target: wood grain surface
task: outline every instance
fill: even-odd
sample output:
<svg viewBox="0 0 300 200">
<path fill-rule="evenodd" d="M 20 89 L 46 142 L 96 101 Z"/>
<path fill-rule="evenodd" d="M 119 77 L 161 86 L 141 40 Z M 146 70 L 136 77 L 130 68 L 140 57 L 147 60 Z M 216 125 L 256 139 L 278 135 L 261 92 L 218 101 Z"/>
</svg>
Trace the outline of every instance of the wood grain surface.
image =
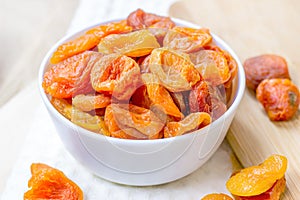
<svg viewBox="0 0 300 200">
<path fill-rule="evenodd" d="M 287 60 L 290 74 L 293 82 L 300 88 L 300 55 L 299 51 L 300 43 L 300 1 L 294 0 L 253 0 L 249 1 L 231 0 L 185 0 L 174 3 L 169 11 L 170 16 L 187 20 L 207 28 L 225 40 L 233 49 L 237 54 L 242 62 L 247 58 L 258 55 L 268 53 L 277 54 L 282 56 Z M 246 89 L 244 97 L 240 105 L 227 136 L 229 142 L 240 161 L 245 167 L 258 164 L 272 154 L 278 153 L 284 155 L 288 158 L 288 169 L 286 174 L 287 182 L 287 189 L 284 194 L 283 199 L 300 199 L 300 193 L 300 110 L 292 120 L 283 122 L 274 122 L 270 121 L 259 102 L 256 100 L 254 92 Z"/>
</svg>

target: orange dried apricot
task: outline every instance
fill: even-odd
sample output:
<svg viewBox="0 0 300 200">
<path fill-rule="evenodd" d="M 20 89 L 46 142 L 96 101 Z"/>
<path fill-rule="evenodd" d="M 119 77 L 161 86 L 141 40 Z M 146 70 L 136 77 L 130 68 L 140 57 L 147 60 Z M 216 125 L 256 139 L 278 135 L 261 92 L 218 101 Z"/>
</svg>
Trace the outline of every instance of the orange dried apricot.
<svg viewBox="0 0 300 200">
<path fill-rule="evenodd" d="M 150 54 L 153 49 L 156 48 L 160 47 L 160 46 L 155 37 L 151 32 L 145 29 L 141 30 L 140 30 L 133 32 L 132 32 L 125 34 L 112 34 L 105 37 L 104 37 L 98 45 L 98 51 L 105 54 L 118 53 L 132 57 L 139 57 Z"/>
<path fill-rule="evenodd" d="M 52 98 L 51 101 L 52 105 L 65 117 L 75 124 L 93 132 L 102 134 L 108 136 L 110 135 L 104 122 L 104 119 L 101 117 L 96 115 L 94 116 L 86 112 L 84 112 L 74 107 L 73 107 L 71 103 L 64 99 L 58 98 Z"/>
<path fill-rule="evenodd" d="M 297 86 L 292 83 L 289 79 L 266 79 L 261 82 L 257 88 L 256 93 L 257 98 L 263 106 L 268 115 L 271 120 L 278 121 L 288 120 L 292 118 L 298 110 L 299 106 L 300 98 L 300 94 Z"/>
<path fill-rule="evenodd" d="M 50 68 L 45 72 L 43 81 L 42 85 L 46 93 L 53 97 L 62 98 L 70 98 L 74 95 L 80 93 L 88 93 L 94 90 L 90 82 L 90 73 L 93 66 L 92 64 L 104 56 L 100 53 L 89 51 L 87 51 L 80 54 L 71 57 L 55 65 L 50 66 Z"/>
<path fill-rule="evenodd" d="M 228 96 L 227 98 L 228 93 L 228 89 L 222 86 L 216 87 L 209 85 L 209 89 L 211 100 L 212 109 L 211 114 L 213 121 L 214 121 L 219 118 L 226 112 L 227 108 L 226 101 L 227 103 Z"/>
<path fill-rule="evenodd" d="M 278 200 L 282 197 L 281 196 L 285 189 L 286 185 L 286 181 L 284 177 L 275 182 L 273 186 L 267 191 L 261 194 L 253 196 L 239 196 L 233 195 L 235 199 L 236 200 Z"/>
<path fill-rule="evenodd" d="M 210 114 L 212 110 L 212 102 L 210 93 L 208 85 L 205 81 L 199 81 L 193 88 L 190 93 L 189 96 L 189 102 L 190 112 L 205 112 Z"/>
<path fill-rule="evenodd" d="M 72 102 L 73 106 L 83 111 L 89 111 L 94 110 L 100 108 L 104 108 L 111 103 L 111 97 L 103 94 L 87 95 L 80 94 L 73 97 Z"/>
<path fill-rule="evenodd" d="M 88 130 L 107 136 L 110 136 L 110 134 L 106 125 L 105 126 L 104 118 L 97 115 L 92 115 L 88 113 L 75 108 L 73 108 L 71 120 L 73 123 Z"/>
<path fill-rule="evenodd" d="M 132 95 L 138 86 L 140 82 L 140 69 L 137 63 L 131 58 L 124 55 L 118 54 L 111 54 L 105 56 L 97 63 L 93 66 L 91 73 L 91 78 L 92 86 L 97 92 L 102 93 L 107 93 L 120 100 L 128 100 Z"/>
<path fill-rule="evenodd" d="M 261 164 L 257 166 L 253 166 L 243 169 L 239 172 L 230 177 L 226 184 L 226 186 L 230 193 L 237 196 L 252 196 L 259 195 L 269 190 L 274 184 L 278 180 L 284 177 L 287 167 L 287 158 L 281 155 L 274 154 L 269 157 Z"/>
<path fill-rule="evenodd" d="M 114 22 L 98 26 L 89 30 L 83 35 L 75 39 L 62 44 L 61 44 L 53 54 L 50 60 L 51 64 L 56 64 L 74 55 L 78 54 L 96 47 L 103 37 L 104 37 L 110 34 L 119 33 L 124 33 L 132 31 L 132 27 L 128 26 L 126 20 L 123 20 L 118 22 Z"/>
<path fill-rule="evenodd" d="M 148 94 L 146 85 L 141 85 L 140 87 L 136 89 L 136 90 L 132 96 L 131 99 L 131 103 L 140 107 L 144 107 L 145 108 L 150 109 L 150 108 L 152 104 L 152 100 L 150 99 Z M 143 75 L 142 76 L 143 78 Z"/>
<path fill-rule="evenodd" d="M 151 106 L 156 105 L 157 105 L 161 106 L 162 110 L 168 115 L 170 115 L 180 119 L 184 116 L 174 102 L 172 98 L 167 89 L 164 88 L 160 83 L 158 79 L 154 74 L 150 73 L 146 73 L 141 75 L 142 79 L 146 87 L 148 96 L 151 101 Z"/>
<path fill-rule="evenodd" d="M 57 111 L 61 114 L 66 118 L 70 120 L 71 120 L 72 116 L 72 112 L 73 108 L 71 103 L 66 99 L 52 97 L 50 103 L 51 101 L 51 103 Z"/>
<path fill-rule="evenodd" d="M 24 193 L 24 200 L 48 199 L 65 200 L 65 199 L 72 200 L 83 200 L 83 193 L 79 186 L 74 182 L 65 176 L 63 172 L 57 169 L 51 167 L 45 164 L 39 163 L 33 163 L 31 166 L 31 172 L 32 176 L 28 182 L 28 186 L 30 189 Z"/>
<path fill-rule="evenodd" d="M 218 46 L 212 43 L 203 47 L 207 50 L 212 50 L 222 54 L 225 58 L 226 58 L 227 62 L 230 72 L 230 77 L 224 84 L 224 85 L 226 89 L 231 87 L 232 83 L 232 81 L 236 76 L 238 67 L 237 63 L 233 57 L 225 50 L 222 49 Z"/>
<path fill-rule="evenodd" d="M 170 94 L 176 106 L 179 108 L 180 112 L 184 114 L 184 115 L 188 112 L 188 108 L 187 104 L 188 100 L 187 97 L 187 93 L 181 92 L 170 92 Z"/>
<path fill-rule="evenodd" d="M 195 112 L 197 113 L 192 113 L 187 116 L 182 120 L 178 122 L 168 122 L 164 128 L 164 136 L 165 138 L 179 136 L 201 128 L 211 123 L 211 118 L 209 114 L 205 112 Z"/>
<path fill-rule="evenodd" d="M 149 63 L 150 59 L 151 56 L 149 55 L 141 57 L 140 57 L 137 62 L 140 68 L 140 70 L 141 74 L 146 73 L 150 73 Z"/>
<path fill-rule="evenodd" d="M 193 28 L 183 27 L 176 26 L 168 31 L 163 41 L 163 46 L 174 50 L 178 50 L 187 53 L 198 51 L 199 49 L 208 44 L 212 41 L 212 37 L 210 34 L 209 30 L 204 28 L 197 29 Z"/>
<path fill-rule="evenodd" d="M 177 52 L 173 50 L 164 48 L 157 48 L 152 51 L 149 63 L 150 71 L 158 77 L 162 85 L 170 91 L 173 92 L 177 92 L 189 90 L 200 80 L 200 75 L 191 61 L 188 55 L 183 53 Z"/>
<path fill-rule="evenodd" d="M 129 15 L 127 18 L 127 24 L 135 29 L 142 29 L 152 26 L 150 27 L 163 28 L 171 28 L 175 26 L 175 24 L 169 17 L 165 17 L 157 15 L 151 13 L 147 13 L 145 12 L 141 9 L 137 9 L 137 10 L 129 14 Z"/>
<path fill-rule="evenodd" d="M 230 79 L 231 75 L 227 60 L 223 55 L 223 54 L 217 51 L 209 50 L 202 50 L 197 52 L 189 55 L 192 61 L 195 65 L 195 67 L 200 73 L 204 79 L 204 80 L 208 82 L 214 86 L 220 85 L 225 83 Z"/>
<path fill-rule="evenodd" d="M 213 194 L 209 194 L 203 197 L 201 200 L 233 200 L 231 197 L 225 194 L 221 193 L 211 193 Z"/>
<path fill-rule="evenodd" d="M 246 83 L 249 88 L 255 90 L 259 84 L 259 83 L 265 79 L 278 78 L 285 78 L 290 79 L 290 77 L 286 60 L 282 57 L 278 55 L 268 54 L 264 54 L 266 55 L 262 55 L 246 59 L 243 66 L 244 66 L 246 77 Z"/>
<path fill-rule="evenodd" d="M 160 136 L 160 132 L 165 125 L 155 115 L 151 110 L 130 104 L 110 104 L 106 109 L 104 119 L 109 131 L 113 137 L 123 138 L 128 139 L 156 139 Z"/>
<path fill-rule="evenodd" d="M 212 110 L 211 114 L 213 121 L 214 121 L 219 118 L 227 111 L 227 107 L 225 103 L 219 99 L 214 97 L 211 98 Z"/>
</svg>

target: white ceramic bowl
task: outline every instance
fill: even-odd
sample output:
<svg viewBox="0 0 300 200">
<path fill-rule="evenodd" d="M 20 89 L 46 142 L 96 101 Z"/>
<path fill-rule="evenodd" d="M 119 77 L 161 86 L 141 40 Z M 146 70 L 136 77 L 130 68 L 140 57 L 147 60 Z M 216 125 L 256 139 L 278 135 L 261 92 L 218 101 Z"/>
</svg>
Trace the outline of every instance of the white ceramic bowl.
<svg viewBox="0 0 300 200">
<path fill-rule="evenodd" d="M 48 52 L 41 64 L 39 75 L 39 87 L 42 99 L 55 125 L 57 132 L 66 148 L 74 158 L 93 173 L 105 179 L 122 184 L 142 186 L 162 184 L 176 180 L 193 172 L 206 162 L 214 153 L 220 145 L 225 137 L 245 90 L 245 76 L 242 65 L 234 51 L 221 39 L 217 36 L 212 34 L 217 45 L 226 50 L 234 57 L 238 64 L 238 72 L 236 77 L 233 82 L 233 90 L 229 109 L 220 118 L 204 128 L 185 135 L 171 138 L 152 140 L 130 140 L 108 137 L 91 132 L 76 125 L 64 117 L 53 107 L 44 91 L 42 87 L 43 76 L 52 54 L 57 48 L 61 44 L 77 36 L 82 34 L 87 30 L 99 24 L 95 24 L 94 26 L 88 27 L 77 33 L 65 36 Z M 199 27 L 195 25 L 178 19 L 172 19 L 178 24 L 188 27 Z"/>
</svg>

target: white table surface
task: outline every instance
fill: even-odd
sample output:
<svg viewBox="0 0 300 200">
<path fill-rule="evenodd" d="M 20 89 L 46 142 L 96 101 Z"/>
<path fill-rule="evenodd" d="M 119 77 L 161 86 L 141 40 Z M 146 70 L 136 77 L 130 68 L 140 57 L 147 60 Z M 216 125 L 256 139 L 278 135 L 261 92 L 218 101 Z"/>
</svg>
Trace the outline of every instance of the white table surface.
<svg viewBox="0 0 300 200">
<path fill-rule="evenodd" d="M 2 200 L 22 199 L 24 193 L 27 189 L 27 183 L 30 177 L 30 165 L 34 162 L 41 162 L 57 168 L 64 172 L 67 176 L 78 184 L 83 190 L 85 195 L 85 199 L 199 199 L 207 193 L 218 192 L 228 193 L 225 187 L 225 184 L 232 171 L 232 166 L 231 157 L 232 151 L 225 140 L 221 146 L 208 162 L 192 174 L 175 182 L 158 186 L 146 187 L 133 187 L 121 185 L 109 182 L 95 176 L 78 163 L 65 149 L 57 135 L 51 120 L 38 94 L 37 80 L 35 80 L 18 94 L 0 110 L 0 116 L 1 126 L 17 126 L 22 122 L 26 128 L 19 133 L 21 137 L 9 138 L 12 145 L 17 145 L 21 150 L 11 169 L 11 174 L 4 177 L 7 181 L 2 193 Z M 156 13 L 162 15 L 167 15 L 169 6 L 176 0 L 153 0 L 149 1 L 135 0 L 126 1 L 118 0 L 101 1 L 93 0 L 81 0 L 78 8 L 69 29 L 70 33 L 97 22 L 120 18 L 124 18 L 131 12 L 138 8 L 141 8 L 148 12 Z M 9 160 L 10 153 L 8 149 L 0 149 L 6 160 Z M 1 162 L 1 169 L 12 167 Z"/>
</svg>

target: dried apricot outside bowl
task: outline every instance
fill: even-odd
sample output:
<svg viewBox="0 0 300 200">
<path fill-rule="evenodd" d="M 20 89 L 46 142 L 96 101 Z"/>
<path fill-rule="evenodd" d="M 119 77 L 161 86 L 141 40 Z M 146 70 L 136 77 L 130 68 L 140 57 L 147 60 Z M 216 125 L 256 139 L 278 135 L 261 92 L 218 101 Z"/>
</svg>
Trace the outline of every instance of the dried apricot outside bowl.
<svg viewBox="0 0 300 200">
<path fill-rule="evenodd" d="M 51 101 L 51 96 L 46 94 L 42 86 L 45 73 L 49 68 L 51 56 L 61 44 L 83 35 L 86 31 L 109 22 L 104 22 L 86 28 L 74 34 L 70 34 L 61 39 L 58 43 L 53 46 L 42 61 L 39 73 L 39 88 L 42 99 L 51 117 L 58 134 L 65 147 L 75 159 L 93 173 L 107 180 L 122 184 L 142 186 L 162 184 L 176 180 L 193 172 L 206 162 L 214 153 L 222 142 L 227 132 L 242 98 L 245 90 L 245 74 L 242 65 L 234 51 L 221 39 L 217 35 L 211 34 L 215 44 L 229 53 L 235 60 L 237 64 L 237 73 L 235 77 L 232 81 L 232 90 L 227 111 L 219 118 L 203 128 L 181 136 L 151 140 L 142 140 L 124 139 L 105 136 L 107 130 L 101 129 L 102 134 L 97 134 L 80 126 L 85 123 L 85 114 L 78 115 L 76 120 L 77 124 L 73 123 L 64 116 L 70 116 L 75 111 L 69 108 L 67 100 L 65 103 L 57 102 L 54 97 Z M 177 19 L 171 19 L 178 25 L 189 27 L 200 28 L 188 22 Z M 139 113 L 144 113 L 140 108 L 133 107 L 130 109 L 134 110 L 137 122 L 141 120 Z M 106 104 L 105 100 L 97 103 L 98 107 L 97 112 L 103 112 L 102 107 Z M 104 123 L 105 119 L 100 119 L 96 116 L 88 120 Z M 118 62 L 125 62 L 132 63 L 132 60 L 124 59 L 120 56 Z M 133 63 L 128 70 L 134 70 L 135 67 Z M 88 110 L 90 109 L 88 105 L 83 105 L 84 109 Z M 100 127 L 90 126 L 91 131 Z M 148 119 L 153 115 L 141 115 Z M 124 134 L 113 128 L 116 134 Z M 58 111 L 51 102 L 57 103 Z M 80 80 L 82 84 L 86 81 L 85 77 Z M 88 90 L 88 87 L 80 87 L 81 90 Z M 175 112 L 174 117 L 182 117 Z M 120 112 L 124 108 L 120 106 L 118 108 Z M 93 58 L 93 62 L 97 62 L 97 58 Z M 113 123 L 108 116 L 108 122 Z M 106 90 L 110 90 L 110 86 L 105 88 Z M 126 120 L 126 114 L 122 118 Z M 140 131 L 144 128 L 140 126 Z M 97 101 L 96 97 L 93 101 Z"/>
</svg>

